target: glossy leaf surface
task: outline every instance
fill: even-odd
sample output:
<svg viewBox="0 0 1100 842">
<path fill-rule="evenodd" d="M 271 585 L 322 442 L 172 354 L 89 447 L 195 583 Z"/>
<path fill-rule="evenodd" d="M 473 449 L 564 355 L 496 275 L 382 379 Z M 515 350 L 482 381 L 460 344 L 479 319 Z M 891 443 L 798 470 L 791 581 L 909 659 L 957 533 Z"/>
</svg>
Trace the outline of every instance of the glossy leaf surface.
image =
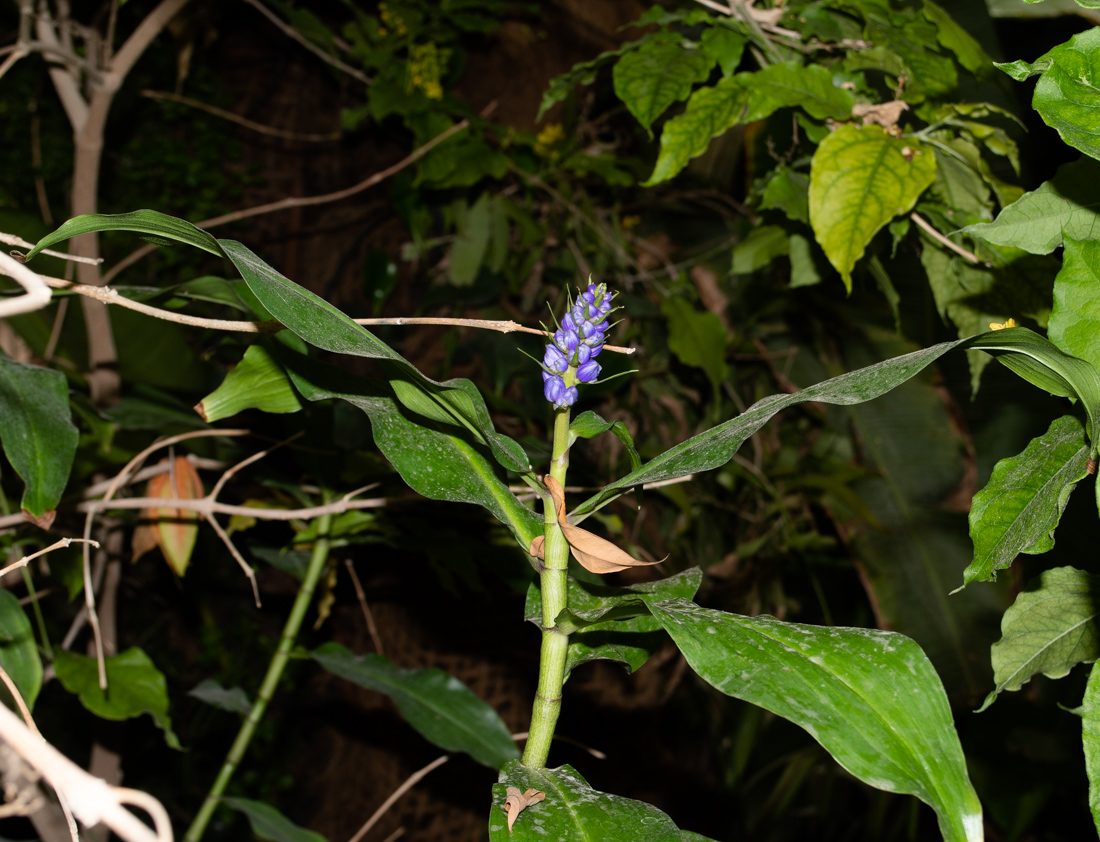
<svg viewBox="0 0 1100 842">
<path fill-rule="evenodd" d="M 84 707 L 96 715 L 109 720 L 125 720 L 149 713 L 158 727 L 164 732 L 165 740 L 172 748 L 180 748 L 178 740 L 171 729 L 171 721 L 168 715 L 169 702 L 165 677 L 142 650 L 136 647 L 131 648 L 104 660 L 108 686 L 107 692 L 100 688 L 96 659 L 56 648 L 54 654 L 54 665 L 57 676 L 66 690 L 77 695 Z"/>
<path fill-rule="evenodd" d="M 970 532 L 974 545 L 974 558 L 964 572 L 964 586 L 975 581 L 994 581 L 997 570 L 1008 568 L 1020 553 L 1039 554 L 1049 551 L 1054 545 L 1054 531 L 1077 483 L 1087 475 L 1088 448 L 1081 423 L 1071 415 L 1054 421 L 1045 434 L 1029 443 L 1023 453 L 998 462 L 987 485 L 973 498 L 970 515 Z"/>
<path fill-rule="evenodd" d="M 765 616 L 750 618 L 702 608 L 684 599 L 649 603 L 653 616 L 661 622 L 697 674 L 724 693 L 756 704 L 803 727 L 849 772 L 875 788 L 915 795 L 936 810 L 942 835 L 949 842 L 978 842 L 983 838 L 981 806 L 969 780 L 964 759 L 942 684 L 923 652 L 913 641 L 899 634 L 859 628 L 818 627 L 784 622 Z"/>
<path fill-rule="evenodd" d="M 497 713 L 456 678 L 436 668 L 404 670 L 377 654 L 357 656 L 339 644 L 325 643 L 311 655 L 325 669 L 362 687 L 386 694 L 393 700 L 409 724 L 432 743 L 448 751 L 464 751 L 484 765 L 497 769 L 520 755 L 507 728 Z"/>
<path fill-rule="evenodd" d="M 1034 675 L 1040 672 L 1051 678 L 1062 678 L 1077 663 L 1095 661 L 1100 655 L 1100 633 L 1097 629 L 1097 618 L 1100 613 L 1100 578 L 1068 566 L 1044 571 L 1037 580 L 1033 580 L 1005 613 L 1001 625 L 1002 637 L 991 649 L 996 687 L 986 698 L 981 710 L 989 706 L 1000 692 L 1018 690 Z"/>
<path fill-rule="evenodd" d="M 196 247 L 220 257 L 226 256 L 216 239 L 210 234 L 183 220 L 152 210 L 140 210 L 129 213 L 109 215 L 105 214 L 87 214 L 76 217 L 65 222 L 54 232 L 41 239 L 26 256 L 26 260 L 31 260 L 42 250 L 70 238 L 84 234 L 108 231 L 130 231 L 164 238 Z"/>
<path fill-rule="evenodd" d="M 284 370 L 261 345 L 250 345 L 246 351 L 240 363 L 228 373 L 220 386 L 206 397 L 194 408 L 208 423 L 233 416 L 242 411 L 253 408 L 270 413 L 292 413 L 300 410 L 301 405 Z"/>
<path fill-rule="evenodd" d="M 42 685 L 43 670 L 34 634 L 29 620 L 18 600 L 9 590 L 0 589 L 0 665 L 14 682 L 28 708 L 32 710 Z M 0 691 L 0 697 L 9 698 L 6 688 Z"/>
<path fill-rule="evenodd" d="M 230 807 L 244 814 L 248 819 L 253 835 L 266 842 L 326 842 L 325 838 L 316 832 L 301 827 L 293 823 L 274 807 L 265 803 L 237 797 L 228 797 L 220 799 Z"/>
<path fill-rule="evenodd" d="M 633 471 L 640 467 L 641 461 L 632 437 L 626 425 L 621 421 L 608 422 L 593 411 L 589 410 L 579 414 L 571 421 L 569 429 L 570 433 L 570 448 L 577 438 L 592 438 L 605 432 L 610 432 L 626 447 Z"/>
<path fill-rule="evenodd" d="M 846 123 L 823 139 L 813 157 L 809 197 L 810 220 L 818 242 L 850 291 L 852 270 L 876 232 L 896 217 L 911 210 L 920 194 L 933 182 L 936 170 L 934 154 L 915 141 L 892 137 L 877 125 L 860 128 Z"/>
<path fill-rule="evenodd" d="M 575 769 L 567 765 L 554 769 L 532 770 L 513 760 L 501 770 L 499 781 L 493 788 L 493 798 L 489 821 L 489 839 L 493 842 L 540 842 L 547 840 L 566 840 L 576 842 L 681 842 L 681 832 L 668 816 L 650 804 L 593 790 Z M 545 801 L 526 807 L 519 815 L 510 833 L 503 807 L 508 786 L 514 786 L 522 792 L 533 789 L 546 793 Z"/>
<path fill-rule="evenodd" d="M 78 444 L 79 432 L 71 420 L 66 377 L 60 371 L 19 363 L 0 352 L 0 443 L 9 462 L 26 485 L 20 506 L 36 518 L 54 510 L 67 484 Z"/>
</svg>

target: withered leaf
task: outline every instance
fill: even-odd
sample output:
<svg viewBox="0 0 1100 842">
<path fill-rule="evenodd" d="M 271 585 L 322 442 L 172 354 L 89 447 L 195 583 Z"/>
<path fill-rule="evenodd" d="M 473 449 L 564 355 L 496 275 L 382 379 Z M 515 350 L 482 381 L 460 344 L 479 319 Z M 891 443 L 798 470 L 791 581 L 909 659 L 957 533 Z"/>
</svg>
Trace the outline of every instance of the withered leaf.
<svg viewBox="0 0 1100 842">
<path fill-rule="evenodd" d="M 509 786 L 506 791 L 506 798 L 504 807 L 507 815 L 509 832 L 513 833 L 513 826 L 518 816 L 526 807 L 544 800 L 546 796 L 544 792 L 531 788 L 522 793 L 517 787 Z"/>
<path fill-rule="evenodd" d="M 900 136 L 902 133 L 897 124 L 903 112 L 909 109 L 909 105 L 903 100 L 894 100 L 889 102 L 877 104 L 859 103 L 852 106 L 852 116 L 862 118 L 862 125 L 866 126 L 874 124 L 881 126 L 888 132 L 895 136 Z"/>
<path fill-rule="evenodd" d="M 197 522 L 199 515 L 194 511 L 171 508 L 151 508 L 143 511 L 143 518 L 154 522 L 148 525 L 149 532 L 140 536 L 135 529 L 134 559 L 149 549 L 149 537 L 159 547 L 173 570 L 181 577 L 185 574 L 194 546 L 198 529 Z M 193 465 L 184 456 L 175 457 L 170 471 L 153 477 L 147 485 L 146 496 L 173 499 L 199 499 L 204 495 L 203 485 Z"/>
<path fill-rule="evenodd" d="M 559 525 L 569 545 L 573 555 L 581 565 L 591 572 L 598 574 L 618 572 L 632 567 L 647 566 L 661 563 L 669 557 L 651 562 L 635 559 L 613 543 L 577 526 L 570 525 L 567 520 L 565 507 L 564 490 L 556 479 L 549 475 L 544 478 L 544 483 L 552 495 Z M 529 552 L 540 559 L 544 559 L 544 536 L 537 536 L 530 544 Z"/>
</svg>

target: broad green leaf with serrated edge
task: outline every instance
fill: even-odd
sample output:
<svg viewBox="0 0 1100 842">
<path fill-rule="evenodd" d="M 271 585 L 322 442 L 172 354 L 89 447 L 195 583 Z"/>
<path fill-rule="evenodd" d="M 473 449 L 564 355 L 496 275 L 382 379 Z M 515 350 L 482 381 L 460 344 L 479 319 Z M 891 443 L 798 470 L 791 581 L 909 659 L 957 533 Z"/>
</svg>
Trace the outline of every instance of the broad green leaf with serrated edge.
<svg viewBox="0 0 1100 842">
<path fill-rule="evenodd" d="M 916 374 L 951 349 L 990 336 L 985 334 L 974 339 L 943 343 L 835 377 L 791 394 L 769 396 L 759 401 L 738 416 L 665 451 L 635 471 L 610 484 L 576 508 L 573 515 L 586 515 L 625 490 L 641 484 L 713 469 L 728 462 L 744 441 L 781 410 L 810 401 L 841 405 L 853 405 L 881 396 Z"/>
<path fill-rule="evenodd" d="M 18 600 L 9 590 L 0 589 L 0 665 L 14 682 L 28 708 L 32 710 L 42 685 L 43 668 L 30 622 Z M 7 698 L 8 694 L 5 688 L 1 696 Z"/>
<path fill-rule="evenodd" d="M 1089 783 L 1089 799 L 1090 809 L 1096 826 L 1100 830 L 1100 667 L 1094 665 L 1090 672 L 1081 707 L 1077 711 L 1082 719 L 1082 736 L 1086 767 Z"/>
<path fill-rule="evenodd" d="M 471 436 L 465 437 L 451 425 L 439 427 L 409 418 L 406 410 L 378 384 L 285 350 L 279 357 L 299 393 L 308 400 L 342 399 L 364 411 L 371 421 L 375 443 L 411 488 L 429 498 L 481 505 L 512 530 L 520 546 L 527 552 L 532 539 L 543 532 L 542 517 L 519 502 L 497 475 L 486 451 Z"/>
<path fill-rule="evenodd" d="M 497 713 L 456 678 L 436 668 L 405 670 L 376 653 L 358 656 L 336 643 L 327 643 L 312 652 L 312 657 L 327 671 L 368 689 L 383 693 L 392 699 L 406 720 L 426 739 L 445 750 L 466 752 L 479 762 L 495 770 L 520 755 L 508 729 Z"/>
<path fill-rule="evenodd" d="M 491 842 L 540 842 L 556 839 L 577 842 L 681 842 L 681 832 L 668 816 L 650 804 L 593 790 L 575 769 L 567 765 L 554 769 L 532 770 L 513 760 L 501 770 L 499 780 L 494 789 L 488 829 Z M 504 807 L 509 785 L 523 792 L 532 789 L 545 793 L 545 800 L 526 807 L 518 816 L 510 832 Z"/>
<path fill-rule="evenodd" d="M 26 256 L 28 261 L 46 248 L 70 238 L 84 234 L 106 231 L 130 231 L 162 237 L 194 246 L 217 256 L 226 256 L 213 236 L 185 221 L 153 210 L 139 210 L 131 213 L 113 215 L 89 214 L 76 217 L 65 222 L 56 231 L 40 240 Z"/>
<path fill-rule="evenodd" d="M 253 408 L 270 413 L 294 413 L 302 408 L 284 370 L 261 345 L 252 345 L 247 349 L 241 362 L 227 374 L 221 385 L 198 404 L 195 410 L 209 423 L 235 415 L 244 410 Z"/>
<path fill-rule="evenodd" d="M 734 73 L 740 61 L 748 39 L 740 32 L 724 26 L 718 25 L 706 29 L 701 35 L 701 46 L 704 52 L 717 63 L 723 75 L 727 77 Z"/>
<path fill-rule="evenodd" d="M 621 587 L 589 584 L 570 578 L 568 582 L 568 606 L 555 622 L 577 630 L 571 632 L 567 657 L 566 674 L 579 665 L 595 660 L 612 660 L 624 664 L 629 672 L 637 671 L 664 641 L 665 635 L 659 623 L 650 616 L 642 597 L 660 599 L 679 597 L 692 599 L 701 584 L 702 574 L 697 567 L 662 580 Z M 525 620 L 542 627 L 541 591 L 539 580 L 534 580 L 529 587 L 525 605 Z"/>
<path fill-rule="evenodd" d="M 717 315 L 713 313 L 698 311 L 687 301 L 681 298 L 669 297 L 662 303 L 662 310 L 668 319 L 669 334 L 668 347 L 683 363 L 702 368 L 716 392 L 728 376 L 728 367 L 725 360 L 727 333 Z"/>
<path fill-rule="evenodd" d="M 626 448 L 631 464 L 632 470 L 636 470 L 642 464 L 632 437 L 626 425 L 621 421 L 608 422 L 593 411 L 589 410 L 578 415 L 571 421 L 569 429 L 569 446 L 571 447 L 577 438 L 590 438 L 610 431 Z"/>
<path fill-rule="evenodd" d="M 651 123 L 673 103 L 687 98 L 694 85 L 705 80 L 716 60 L 702 50 L 677 42 L 650 42 L 621 57 L 613 69 L 614 92 L 650 134 Z"/>
<path fill-rule="evenodd" d="M 1053 534 L 1075 485 L 1087 475 L 1088 448 L 1081 423 L 1073 416 L 1065 416 L 1054 421 L 1044 435 L 1031 441 L 1020 455 L 998 461 L 987 484 L 973 499 L 969 517 L 971 537 L 974 543 L 974 558 L 964 572 L 964 586 L 974 581 L 994 581 L 997 571 L 1009 567 L 1019 553 L 1042 554 L 1054 546 Z"/>
<path fill-rule="evenodd" d="M 720 135 L 739 122 L 746 113 L 748 92 L 736 76 L 720 79 L 714 86 L 703 87 L 693 93 L 684 112 L 668 120 L 662 130 L 659 153 L 653 172 L 644 185 L 651 186 L 671 179 L 683 169 L 689 161 L 705 152 L 711 139 Z"/>
<path fill-rule="evenodd" d="M 832 71 L 819 64 L 801 65 L 797 60 L 770 65 L 754 73 L 742 73 L 736 77 L 749 92 L 748 109 L 742 121 L 752 122 L 766 118 L 780 108 L 799 106 L 818 121 L 830 118 L 838 120 L 850 118 L 852 107 L 856 101 L 854 93 L 834 84 Z"/>
<path fill-rule="evenodd" d="M 1048 336 L 1053 343 L 1066 352 L 1091 364 L 1095 369 L 1100 370 L 1100 240 L 1081 241 L 1066 235 L 1062 267 L 1054 282 L 1054 301 L 1048 325 Z"/>
<path fill-rule="evenodd" d="M 20 506 L 36 518 L 55 509 L 68 481 L 80 434 L 71 420 L 66 377 L 59 371 L 16 362 L 0 351 L 0 443 L 9 462 L 26 485 Z"/>
<path fill-rule="evenodd" d="M 237 797 L 222 797 L 222 802 L 245 815 L 248 819 L 252 831 L 258 838 L 267 842 L 326 842 L 325 838 L 316 832 L 301 827 L 293 823 L 274 807 L 265 803 Z"/>
<path fill-rule="evenodd" d="M 173 748 L 180 749 L 180 743 L 171 728 L 171 721 L 168 715 L 169 702 L 165 677 L 141 649 L 132 647 L 114 656 L 104 659 L 108 688 L 106 692 L 99 687 L 99 672 L 96 659 L 69 652 L 58 647 L 54 652 L 53 664 L 58 678 L 66 690 L 77 695 L 84 707 L 99 717 L 110 720 L 125 720 L 149 713 L 158 727 L 162 729 L 166 743 Z"/>
<path fill-rule="evenodd" d="M 696 673 L 723 693 L 756 704 L 803 727 L 848 771 L 870 785 L 883 790 L 914 795 L 934 809 L 946 842 L 979 842 L 983 837 L 981 806 L 970 782 L 947 698 L 937 674 L 917 644 L 901 634 L 858 628 L 821 627 L 783 622 L 767 616 L 747 617 L 706 609 L 682 599 L 648 602 L 654 617 L 661 622 Z"/>
<path fill-rule="evenodd" d="M 926 18 L 936 24 L 940 44 L 954 53 L 963 67 L 977 75 L 985 75 L 992 70 L 992 60 L 981 47 L 980 43 L 950 17 L 944 9 L 929 0 L 924 0 L 923 11 Z"/>
<path fill-rule="evenodd" d="M 1066 143 L 1095 158 L 1100 158 L 1100 29 L 1092 28 L 1076 35 L 1066 42 L 1057 46 L 1031 64 L 1020 61 L 998 66 L 1018 81 L 1040 73 L 1033 97 L 1033 106 L 1047 124 L 1056 130 Z"/>
<path fill-rule="evenodd" d="M 895 138 L 876 125 L 860 128 L 847 124 L 841 126 L 822 141 L 813 157 L 809 196 L 810 218 L 817 240 L 834 266 L 841 274 L 847 288 L 851 290 L 851 271 L 877 231 L 897 216 L 910 211 L 920 195 L 935 179 L 935 155 L 915 141 Z"/>
<path fill-rule="evenodd" d="M 1003 690 L 1016 691 L 1034 675 L 1040 672 L 1051 678 L 1062 678 L 1076 663 L 1096 661 L 1100 654 L 1097 620 L 1100 609 L 1100 578 L 1068 566 L 1044 571 L 1037 580 L 1033 580 L 1004 614 L 1001 626 L 1002 638 L 992 646 L 991 655 L 997 687 L 987 696 L 981 710 L 986 709 Z"/>
<path fill-rule="evenodd" d="M 1100 194 L 1093 187 L 1100 182 L 1100 162 L 1086 157 L 1060 168 L 1054 178 L 1002 209 L 994 221 L 967 226 L 963 231 L 995 245 L 1015 247 L 1036 254 L 1049 254 L 1063 244 L 1063 235 L 1085 241 L 1100 238 Z"/>
</svg>

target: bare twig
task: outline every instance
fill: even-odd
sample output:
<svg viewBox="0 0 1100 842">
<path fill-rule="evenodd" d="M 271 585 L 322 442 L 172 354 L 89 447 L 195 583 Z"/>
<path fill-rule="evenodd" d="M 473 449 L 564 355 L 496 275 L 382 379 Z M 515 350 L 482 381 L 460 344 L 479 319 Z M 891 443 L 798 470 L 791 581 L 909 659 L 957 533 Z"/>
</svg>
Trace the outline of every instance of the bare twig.
<svg viewBox="0 0 1100 842">
<path fill-rule="evenodd" d="M 312 52 L 327 63 L 367 85 L 371 85 L 373 80 L 355 68 L 326 53 L 268 9 L 257 0 L 244 0 L 250 5 L 257 9 L 285 34 Z"/>
<path fill-rule="evenodd" d="M 262 608 L 255 572 L 235 547 L 230 538 L 218 522 L 212 513 L 204 513 L 205 519 L 217 534 L 250 581 L 256 607 Z"/>
<path fill-rule="evenodd" d="M 553 740 L 568 743 L 582 749 L 597 759 L 606 760 L 607 756 L 604 752 L 586 745 L 575 739 L 558 734 L 554 734 Z M 525 740 L 529 737 L 529 732 L 518 732 L 510 735 L 514 741 Z"/>
<path fill-rule="evenodd" d="M 145 467 L 131 475 L 126 481 L 127 485 L 137 483 L 168 472 L 171 467 L 170 463 L 165 462 Z M 226 467 L 223 461 L 199 457 L 192 454 L 187 454 L 186 459 L 196 468 L 202 470 L 222 470 Z M 84 499 L 96 498 L 104 494 L 114 480 L 113 477 L 96 483 L 82 490 L 79 495 Z"/>
<path fill-rule="evenodd" d="M 915 211 L 910 214 L 910 219 L 918 225 L 925 232 L 943 245 L 973 264 L 979 264 L 983 262 L 973 253 L 965 249 L 951 241 L 937 230 L 933 226 L 917 213 Z"/>
<path fill-rule="evenodd" d="M 98 542 L 79 538 L 63 538 L 43 549 L 24 557 L 0 570 L 0 578 L 8 573 L 26 566 L 33 559 L 60 548 L 66 548 L 70 546 L 73 541 L 89 543 L 96 548 L 100 546 Z"/>
<path fill-rule="evenodd" d="M 89 513 L 117 509 L 171 508 L 195 511 L 203 515 L 216 513 L 220 514 L 250 516 L 257 519 L 286 521 L 300 519 L 311 519 L 326 514 L 339 514 L 347 511 L 386 507 L 389 501 L 383 498 L 361 500 L 339 501 L 324 505 L 297 509 L 275 509 L 225 504 L 205 498 L 200 499 L 166 498 L 129 498 L 108 501 L 102 500 L 87 501 L 78 505 L 76 510 Z M 0 519 L 0 526 L 4 525 L 4 519 Z"/>
<path fill-rule="evenodd" d="M 253 454 L 227 469 L 221 476 L 207 497 L 214 501 L 228 480 L 245 467 L 258 461 L 280 447 L 293 441 L 305 434 L 305 433 L 301 431 L 267 449 Z"/>
<path fill-rule="evenodd" d="M 365 823 L 351 838 L 348 842 L 359 842 L 398 799 L 429 773 L 449 760 L 449 756 L 445 755 L 438 758 L 413 774 L 390 795 L 386 800 Z"/>
<path fill-rule="evenodd" d="M 6 254 L 0 253 L 0 272 L 10 277 L 25 290 L 25 294 L 13 298 L 0 300 L 0 318 L 36 311 L 48 305 L 51 297 L 50 291 L 38 274 Z"/>
<path fill-rule="evenodd" d="M 376 652 L 380 655 L 384 655 L 384 649 L 373 616 L 366 599 L 365 593 L 351 559 L 346 559 L 345 564 L 352 579 L 355 590 Z"/>
<path fill-rule="evenodd" d="M 268 213 L 299 207 L 317 205 L 340 200 L 368 189 L 409 166 L 439 144 L 460 131 L 469 127 L 468 120 L 462 120 L 425 143 L 396 164 L 376 173 L 359 183 L 343 190 L 312 197 L 289 198 L 234 212 L 195 223 L 197 227 L 208 228 Z M 130 254 L 104 274 L 102 283 L 107 284 L 120 272 L 156 249 L 155 245 L 147 245 Z"/>
<path fill-rule="evenodd" d="M 51 256 L 68 261 L 90 264 L 99 264 L 103 262 L 103 258 L 89 258 L 49 249 L 43 249 L 40 254 Z M 0 232 L 0 243 L 28 249 L 34 248 L 34 244 L 28 242 L 17 236 Z"/>
<path fill-rule="evenodd" d="M 234 113 L 182 95 L 166 92 L 150 90 L 142 90 L 141 95 L 149 98 L 171 101 L 192 107 L 233 122 L 264 135 L 295 141 L 310 142 L 330 142 L 341 139 L 342 133 L 338 131 L 320 134 L 312 133 L 300 133 L 260 124 Z"/>
</svg>

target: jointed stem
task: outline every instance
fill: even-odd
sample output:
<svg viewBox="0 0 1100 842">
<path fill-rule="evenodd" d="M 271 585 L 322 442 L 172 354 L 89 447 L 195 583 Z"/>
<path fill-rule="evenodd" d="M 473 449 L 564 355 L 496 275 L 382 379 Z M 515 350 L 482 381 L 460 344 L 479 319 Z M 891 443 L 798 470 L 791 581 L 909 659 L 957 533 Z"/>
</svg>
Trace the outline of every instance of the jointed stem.
<svg viewBox="0 0 1100 842">
<path fill-rule="evenodd" d="M 522 762 L 530 768 L 539 769 L 545 765 L 560 709 L 569 636 L 556 629 L 556 618 L 567 606 L 567 575 L 569 546 L 558 525 L 556 513 L 551 506 L 546 506 L 545 519 L 544 568 L 541 575 L 543 622 L 539 683 L 533 707 L 531 724 Z M 550 475 L 564 486 L 568 464 L 569 426 L 569 410 L 565 408 L 556 412 Z"/>
<path fill-rule="evenodd" d="M 228 783 L 242 759 L 280 679 L 312 598 L 317 583 L 326 566 L 329 550 L 328 534 L 331 526 L 332 514 L 324 514 L 319 519 L 319 536 L 314 544 L 309 566 L 286 623 L 276 652 L 272 658 L 257 697 L 230 750 L 213 785 L 185 836 L 183 842 L 199 842 Z"/>
</svg>

